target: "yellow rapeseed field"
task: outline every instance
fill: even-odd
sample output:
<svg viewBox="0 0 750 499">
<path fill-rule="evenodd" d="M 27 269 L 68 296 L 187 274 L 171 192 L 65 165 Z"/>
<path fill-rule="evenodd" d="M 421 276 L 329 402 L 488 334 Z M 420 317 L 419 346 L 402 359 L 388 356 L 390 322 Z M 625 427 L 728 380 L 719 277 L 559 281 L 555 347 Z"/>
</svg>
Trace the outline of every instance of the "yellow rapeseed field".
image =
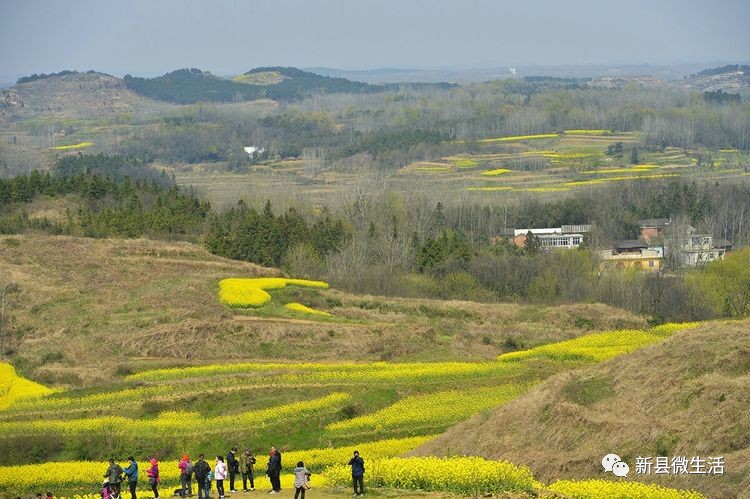
<svg viewBox="0 0 750 499">
<path fill-rule="evenodd" d="M 681 324 L 667 324 L 653 328 L 647 331 L 626 329 L 594 333 L 558 343 L 541 345 L 532 349 L 503 354 L 498 357 L 499 360 L 508 361 L 526 360 L 533 358 L 543 358 L 563 360 L 579 360 L 600 362 L 622 354 L 628 353 L 648 345 L 659 341 L 675 332 L 695 326 L 697 323 L 685 323 Z"/>
<path fill-rule="evenodd" d="M 370 414 L 330 424 L 325 428 L 335 433 L 358 434 L 408 430 L 412 435 L 444 428 L 454 423 L 467 419 L 480 411 L 498 406 L 514 398 L 528 390 L 532 385 L 509 384 L 498 386 L 436 392 L 424 395 L 417 395 L 404 398 L 385 408 Z"/>
<path fill-rule="evenodd" d="M 548 139 L 559 138 L 559 135 L 555 133 L 548 133 L 546 134 L 537 134 L 527 135 L 511 136 L 494 138 L 484 139 L 477 140 L 476 142 L 481 143 L 486 143 L 507 142 L 527 140 L 542 139 Z"/>
<path fill-rule="evenodd" d="M 17 421 L 0 422 L 0 437 L 51 434 L 73 436 L 89 434 L 108 435 L 134 435 L 139 434 L 182 435 L 186 428 L 204 428 L 203 432 L 221 432 L 230 427 L 237 429 L 255 427 L 283 418 L 289 418 L 290 413 L 299 418 L 309 417 L 314 414 L 337 409 L 350 400 L 351 395 L 347 393 L 333 393 L 320 398 L 292 403 L 274 407 L 225 416 L 205 417 L 196 412 L 182 411 L 163 412 L 157 418 L 143 419 L 133 419 L 120 416 L 109 416 L 55 420 Z"/>
<path fill-rule="evenodd" d="M 280 278 L 229 278 L 219 281 L 219 297 L 221 302 L 231 307 L 240 308 L 245 308 L 250 307 L 257 308 L 262 306 L 270 300 L 272 296 L 266 291 L 282 289 L 289 285 L 322 289 L 328 289 L 329 285 L 325 282 L 300 279 Z"/>
<path fill-rule="evenodd" d="M 55 150 L 63 151 L 68 150 L 81 149 L 90 147 L 94 145 L 94 143 L 89 141 L 86 141 L 71 145 L 55 146 L 50 149 Z"/>
<path fill-rule="evenodd" d="M 654 484 L 647 484 L 631 481 L 619 481 L 595 480 L 575 481 L 561 480 L 550 485 L 548 489 L 566 496 L 572 499 L 705 499 L 704 495 L 698 492 L 667 488 Z"/>
<path fill-rule="evenodd" d="M 52 393 L 53 390 L 34 382 L 18 376 L 14 367 L 7 363 L 0 363 L 0 410 L 8 407 L 18 400 L 29 398 L 37 398 Z"/>
<path fill-rule="evenodd" d="M 538 485 L 528 467 L 518 466 L 506 461 L 488 461 L 478 457 L 452 457 L 448 458 L 426 457 L 417 458 L 395 458 L 381 460 L 368 466 L 365 462 L 368 487 L 390 487 L 399 489 L 450 492 L 462 495 L 481 496 L 488 493 L 511 492 L 532 492 Z M 326 483 L 331 486 L 339 485 L 344 486 L 351 482 L 351 470 L 348 466 L 329 467 L 325 472 Z"/>
<path fill-rule="evenodd" d="M 285 308 L 292 311 L 304 313 L 309 314 L 327 316 L 332 317 L 333 315 L 327 312 L 318 310 L 311 308 L 299 303 L 293 302 L 284 305 L 284 309 Z"/>
<path fill-rule="evenodd" d="M 481 172 L 482 177 L 483 176 L 496 176 L 512 172 L 512 170 L 503 168 L 496 168 L 498 169 L 489 170 Z"/>
<path fill-rule="evenodd" d="M 477 162 L 471 159 L 464 158 L 460 158 L 453 161 L 453 165 L 459 168 L 472 168 L 478 166 Z"/>
<path fill-rule="evenodd" d="M 586 185 L 599 184 L 611 182 L 638 180 L 663 178 L 667 178 L 679 176 L 677 173 L 662 173 L 658 174 L 654 174 L 623 176 L 610 177 L 587 180 L 575 181 L 567 182 L 562 185 L 572 187 Z"/>
</svg>

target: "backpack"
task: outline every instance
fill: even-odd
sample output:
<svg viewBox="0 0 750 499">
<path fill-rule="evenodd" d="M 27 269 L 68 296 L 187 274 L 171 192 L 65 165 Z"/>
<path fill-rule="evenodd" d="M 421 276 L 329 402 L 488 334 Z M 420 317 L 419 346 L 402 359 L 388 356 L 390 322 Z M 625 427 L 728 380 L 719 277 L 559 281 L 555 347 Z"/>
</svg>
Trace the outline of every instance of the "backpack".
<svg viewBox="0 0 750 499">
<path fill-rule="evenodd" d="M 186 463 L 185 472 L 186 476 L 190 477 L 193 473 L 194 469 L 194 466 L 191 460 Z"/>
</svg>

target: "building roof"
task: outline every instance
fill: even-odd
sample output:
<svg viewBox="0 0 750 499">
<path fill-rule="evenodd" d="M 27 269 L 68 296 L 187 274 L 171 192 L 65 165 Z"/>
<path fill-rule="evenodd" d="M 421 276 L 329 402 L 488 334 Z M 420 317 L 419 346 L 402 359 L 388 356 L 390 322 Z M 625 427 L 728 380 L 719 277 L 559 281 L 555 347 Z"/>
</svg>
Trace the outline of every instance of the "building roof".
<svg viewBox="0 0 750 499">
<path fill-rule="evenodd" d="M 648 248 L 648 244 L 640 240 L 624 240 L 615 242 L 614 247 L 615 250 L 638 249 L 644 249 Z"/>
<path fill-rule="evenodd" d="M 638 220 L 638 224 L 643 228 L 651 227 L 656 228 L 663 228 L 671 224 L 671 219 L 667 218 L 653 218 L 651 219 L 646 219 Z"/>
<path fill-rule="evenodd" d="M 726 239 L 718 239 L 714 240 L 714 247 L 721 248 L 732 247 L 733 243 L 730 241 Z"/>
<path fill-rule="evenodd" d="M 580 233 L 589 232 L 593 229 L 591 224 L 566 224 L 562 225 L 561 229 L 563 233 Z"/>
<path fill-rule="evenodd" d="M 514 236 L 527 235 L 530 231 L 533 235 L 552 234 L 557 234 L 562 233 L 562 228 L 542 228 L 538 229 L 514 229 Z"/>
</svg>

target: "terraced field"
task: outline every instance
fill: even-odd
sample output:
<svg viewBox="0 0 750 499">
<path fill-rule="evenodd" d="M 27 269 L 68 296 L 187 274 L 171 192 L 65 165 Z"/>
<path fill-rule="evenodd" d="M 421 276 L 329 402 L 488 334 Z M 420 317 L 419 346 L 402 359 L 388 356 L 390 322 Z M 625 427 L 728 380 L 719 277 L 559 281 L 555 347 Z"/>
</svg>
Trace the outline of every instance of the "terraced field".
<svg viewBox="0 0 750 499">
<path fill-rule="evenodd" d="M 53 392 L 21 378 L 10 367 L 3 367 L 3 386 L 16 388 L 3 391 L 0 403 L 0 448 L 7 449 L 21 441 L 30 449 L 55 448 L 61 461 L 0 467 L 0 491 L 31 493 L 40 483 L 63 493 L 78 493 L 90 487 L 106 467 L 101 461 L 64 460 L 82 454 L 101 459 L 134 453 L 144 460 L 155 454 L 171 465 L 162 463 L 163 489 L 177 486 L 179 478 L 175 457 L 185 452 L 223 453 L 230 444 L 249 445 L 260 455 L 271 444 L 283 450 L 287 467 L 301 459 L 316 475 L 317 484 L 335 488 L 349 484 L 348 468 L 343 465 L 356 446 L 368 462 L 368 486 L 446 492 L 468 496 L 487 492 L 531 494 L 547 489 L 577 497 L 609 497 L 636 492 L 644 497 L 699 498 L 701 494 L 636 483 L 592 481 L 565 481 L 546 485 L 537 481 L 530 470 L 504 461 L 489 461 L 479 458 L 398 458 L 458 422 L 517 398 L 550 374 L 600 362 L 661 340 L 695 324 L 672 324 L 646 330 L 612 330 L 500 356 L 495 362 L 327 362 L 256 362 L 202 365 L 145 370 L 126 375 L 118 384 L 90 389 Z M 285 469 L 283 487 L 291 487 L 289 469 Z M 259 478 L 257 487 L 268 487 L 265 477 Z"/>
</svg>

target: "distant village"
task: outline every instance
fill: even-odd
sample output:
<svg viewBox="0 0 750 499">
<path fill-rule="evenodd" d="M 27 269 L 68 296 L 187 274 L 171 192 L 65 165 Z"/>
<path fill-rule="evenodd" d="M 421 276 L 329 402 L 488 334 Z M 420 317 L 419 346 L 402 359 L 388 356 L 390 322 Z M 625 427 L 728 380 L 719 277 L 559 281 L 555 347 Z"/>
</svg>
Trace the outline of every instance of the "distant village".
<svg viewBox="0 0 750 499">
<path fill-rule="evenodd" d="M 732 250 L 732 242 L 721 239 L 715 239 L 712 234 L 698 233 L 693 226 L 673 227 L 671 219 L 667 218 L 639 220 L 640 232 L 640 239 L 616 241 L 610 250 L 596 251 L 600 272 L 606 272 L 617 269 L 630 269 L 657 272 L 667 268 L 674 270 L 680 268 L 701 266 L 714 261 L 721 260 Z M 534 244 L 541 250 L 566 249 L 575 249 L 585 244 L 587 236 L 594 228 L 590 223 L 549 228 L 525 229 L 515 229 L 493 239 L 494 244 L 505 237 L 509 238 L 515 246 L 522 248 L 528 247 L 530 238 L 534 238 Z"/>
</svg>

